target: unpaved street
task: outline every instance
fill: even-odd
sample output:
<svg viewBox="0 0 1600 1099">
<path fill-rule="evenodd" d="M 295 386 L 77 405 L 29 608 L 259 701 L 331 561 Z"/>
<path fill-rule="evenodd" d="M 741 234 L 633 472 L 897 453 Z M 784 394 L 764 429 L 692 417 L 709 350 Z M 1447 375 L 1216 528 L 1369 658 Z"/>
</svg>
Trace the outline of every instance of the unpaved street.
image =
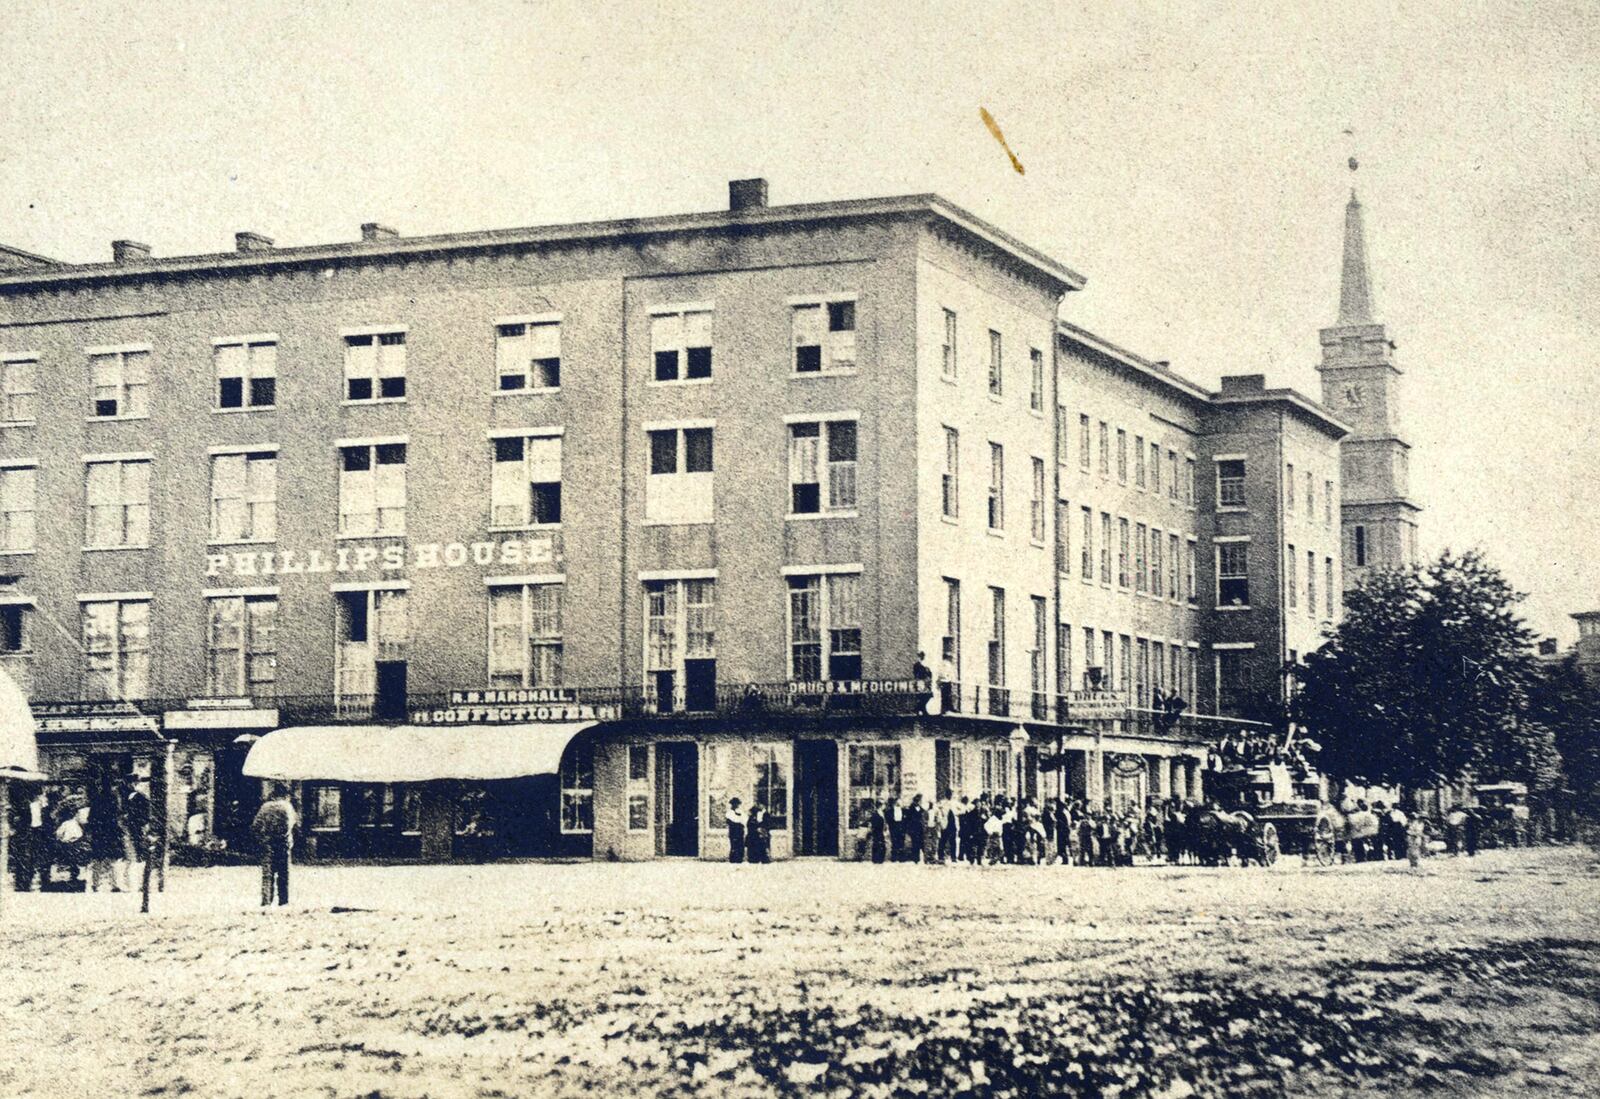
<svg viewBox="0 0 1600 1099">
<path fill-rule="evenodd" d="M 1419 875 L 1389 864 L 1306 870 L 1291 858 L 1268 870 L 879 867 L 816 861 L 754 868 L 695 863 L 299 868 L 289 910 L 257 911 L 258 879 L 250 869 L 176 871 L 149 918 L 130 896 L 9 896 L 0 928 L 7 963 L 0 1095 L 505 1096 L 661 1091 L 701 1094 L 1248 1094 L 1593 1094 L 1600 1074 L 1600 867 L 1586 849 L 1429 859 Z"/>
</svg>

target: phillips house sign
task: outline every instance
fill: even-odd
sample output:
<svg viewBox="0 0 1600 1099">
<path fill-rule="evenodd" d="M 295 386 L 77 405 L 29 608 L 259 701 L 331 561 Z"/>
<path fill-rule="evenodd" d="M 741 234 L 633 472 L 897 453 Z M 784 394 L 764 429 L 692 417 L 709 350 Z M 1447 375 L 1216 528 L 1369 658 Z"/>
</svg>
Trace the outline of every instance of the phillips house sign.
<svg viewBox="0 0 1600 1099">
<path fill-rule="evenodd" d="M 540 566 L 560 565 L 564 557 L 560 540 L 554 532 L 544 531 L 519 535 L 512 539 L 458 542 L 397 543 L 379 546 L 360 543 L 332 548 L 255 550 L 208 553 L 205 557 L 207 578 L 227 576 L 257 578 L 296 575 L 350 575 L 440 568 Z"/>
</svg>

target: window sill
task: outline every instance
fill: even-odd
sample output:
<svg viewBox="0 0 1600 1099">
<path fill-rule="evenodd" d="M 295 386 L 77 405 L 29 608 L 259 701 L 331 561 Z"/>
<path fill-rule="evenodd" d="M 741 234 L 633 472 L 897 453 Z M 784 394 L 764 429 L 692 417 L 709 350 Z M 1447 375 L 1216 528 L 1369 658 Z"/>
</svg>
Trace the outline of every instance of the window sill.
<svg viewBox="0 0 1600 1099">
<path fill-rule="evenodd" d="M 1029 411 L 1032 416 L 1041 420 L 1045 419 L 1045 415 L 1042 409 L 1030 407 Z"/>
<path fill-rule="evenodd" d="M 948 385 L 955 386 L 959 384 L 959 376 L 945 373 L 941 373 L 940 380 Z"/>
<path fill-rule="evenodd" d="M 1224 606 L 1216 606 L 1214 609 L 1219 612 L 1225 613 L 1234 612 L 1246 612 L 1252 610 L 1251 605 L 1226 605 Z"/>
<path fill-rule="evenodd" d="M 562 828 L 559 833 L 564 836 L 593 836 L 593 829 L 574 829 Z"/>
<path fill-rule="evenodd" d="M 30 556 L 37 553 L 37 548 L 33 549 L 0 549 L 0 556 Z"/>
<path fill-rule="evenodd" d="M 492 397 L 534 396 L 554 394 L 561 392 L 561 387 L 535 387 L 506 390 L 500 389 L 492 390 Z"/>
<path fill-rule="evenodd" d="M 1247 514 L 1249 509 L 1243 506 L 1218 506 L 1215 511 L 1219 514 Z"/>
<path fill-rule="evenodd" d="M 247 539 L 216 539 L 210 540 L 206 543 L 208 547 L 219 547 L 276 544 L 277 539 L 251 538 Z"/>
<path fill-rule="evenodd" d="M 859 513 L 856 509 L 849 510 L 826 511 L 811 513 L 790 513 L 785 516 L 785 521 L 811 521 L 835 519 L 859 519 Z"/>
<path fill-rule="evenodd" d="M 136 421 L 147 420 L 151 418 L 148 413 L 136 415 L 96 416 L 92 415 L 85 417 L 86 422 L 90 423 L 113 422 Z"/>
<path fill-rule="evenodd" d="M 147 550 L 152 547 L 148 543 L 144 544 L 105 546 L 82 546 L 82 552 L 111 552 L 129 550 Z"/>
<path fill-rule="evenodd" d="M 711 384 L 715 380 L 713 376 L 703 378 L 691 378 L 666 380 L 656 379 L 647 380 L 647 387 L 670 388 L 675 387 L 698 386 Z"/>
<path fill-rule="evenodd" d="M 1042 549 L 1048 548 L 1046 542 L 1036 538 L 1030 538 L 1030 545 L 1035 548 Z"/>
<path fill-rule="evenodd" d="M 790 376 L 792 380 L 806 379 L 824 377 L 849 377 L 859 375 L 859 368 L 843 368 L 839 369 L 801 372 L 797 371 L 792 372 Z"/>
<path fill-rule="evenodd" d="M 984 529 L 987 536 L 1004 539 L 1005 533 L 1003 529 L 997 529 L 990 527 Z"/>
<path fill-rule="evenodd" d="M 403 530 L 396 532 L 345 533 L 335 533 L 335 540 L 341 541 L 387 539 L 403 539 L 407 536 Z"/>
<path fill-rule="evenodd" d="M 0 429 L 11 428 L 30 428 L 39 426 L 37 419 L 25 420 L 0 421 Z"/>
<path fill-rule="evenodd" d="M 213 407 L 211 411 L 215 414 L 233 414 L 277 411 L 277 405 L 259 405 L 232 407 Z"/>
<path fill-rule="evenodd" d="M 988 400 L 994 403 L 999 404 L 1003 403 L 1003 393 L 997 393 L 991 390 L 987 394 Z"/>
<path fill-rule="evenodd" d="M 641 526 L 681 526 L 704 525 L 714 525 L 714 518 L 706 519 L 654 519 L 646 518 L 641 521 Z"/>
<path fill-rule="evenodd" d="M 531 523 L 522 525 L 500 526 L 491 526 L 487 528 L 489 534 L 497 534 L 548 531 L 559 531 L 563 528 L 561 523 Z"/>
<path fill-rule="evenodd" d="M 959 526 L 959 517 L 949 515 L 941 512 L 940 518 L 943 523 L 952 526 Z"/>
<path fill-rule="evenodd" d="M 345 406 L 389 405 L 406 403 L 408 397 L 382 397 L 362 399 L 345 399 L 340 403 Z"/>
</svg>

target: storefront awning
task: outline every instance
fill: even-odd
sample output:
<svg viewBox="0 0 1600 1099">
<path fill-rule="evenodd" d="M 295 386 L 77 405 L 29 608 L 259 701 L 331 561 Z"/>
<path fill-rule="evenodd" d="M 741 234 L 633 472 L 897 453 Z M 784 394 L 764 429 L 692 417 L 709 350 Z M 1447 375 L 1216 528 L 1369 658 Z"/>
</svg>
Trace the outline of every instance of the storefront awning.
<svg viewBox="0 0 1600 1099">
<path fill-rule="evenodd" d="M 398 783 L 451 779 L 470 780 L 498 780 L 557 773 L 565 747 L 593 721 L 558 724 L 447 726 L 371 726 L 345 725 L 292 727 L 270 731 L 252 746 L 243 767 L 244 776 L 287 781 L 320 781 Z"/>
</svg>

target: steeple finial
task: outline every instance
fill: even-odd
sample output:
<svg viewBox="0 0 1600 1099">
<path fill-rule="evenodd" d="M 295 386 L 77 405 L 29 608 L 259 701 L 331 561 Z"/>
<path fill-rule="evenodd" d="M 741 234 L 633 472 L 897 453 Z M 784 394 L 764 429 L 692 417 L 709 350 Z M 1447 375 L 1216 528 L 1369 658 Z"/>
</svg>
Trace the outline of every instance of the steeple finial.
<svg viewBox="0 0 1600 1099">
<path fill-rule="evenodd" d="M 1371 290 L 1371 283 L 1365 245 L 1361 207 L 1353 185 L 1346 209 L 1342 275 L 1341 280 L 1339 313 L 1337 322 L 1339 326 L 1375 324 Z M 1353 155 L 1347 163 L 1353 174 L 1360 166 Z"/>
</svg>

